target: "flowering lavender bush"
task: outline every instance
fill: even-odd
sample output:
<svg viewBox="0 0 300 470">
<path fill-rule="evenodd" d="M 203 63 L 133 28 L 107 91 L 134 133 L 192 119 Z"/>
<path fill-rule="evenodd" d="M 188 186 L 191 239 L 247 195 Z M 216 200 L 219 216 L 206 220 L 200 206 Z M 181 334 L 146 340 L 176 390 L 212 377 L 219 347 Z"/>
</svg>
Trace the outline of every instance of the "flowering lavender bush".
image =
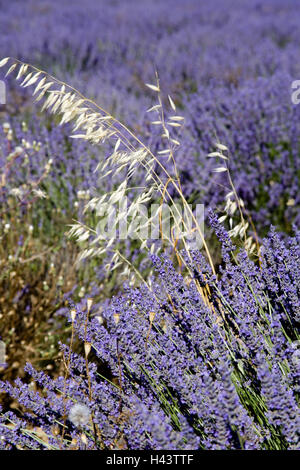
<svg viewBox="0 0 300 470">
<path fill-rule="evenodd" d="M 1 71 L 7 66 L 6 81 L 8 96 L 6 107 L 0 110 L 0 202 L 1 206 L 0 289 L 0 449 L 213 449 L 300 449 L 299 378 L 300 253 L 299 212 L 299 107 L 291 102 L 291 82 L 300 76 L 298 57 L 299 29 L 294 0 L 237 1 L 164 1 L 138 0 L 106 2 L 101 0 L 73 1 L 13 2 L 3 5 L 0 24 Z M 99 215 L 103 207 L 126 198 L 135 219 L 139 202 L 180 202 L 185 209 L 200 202 L 206 206 L 206 232 L 196 227 L 204 250 L 191 248 L 185 237 L 190 228 L 183 226 L 180 242 L 173 225 L 170 238 L 160 245 L 149 240 L 101 241 Z M 37 101 L 45 99 L 42 109 L 50 109 L 50 115 L 38 114 L 28 90 L 30 86 Z M 66 236 L 69 225 L 80 246 Z M 77 254 L 83 262 L 74 266 Z"/>
<path fill-rule="evenodd" d="M 199 252 L 194 252 L 190 266 L 194 275 L 189 285 L 168 259 L 151 256 L 156 274 L 150 289 L 146 285 L 136 288 L 125 287 L 124 292 L 104 305 L 101 317 L 94 312 L 89 300 L 86 308 L 72 307 L 70 318 L 74 330 L 83 343 L 83 354 L 75 354 L 68 346 L 60 344 L 67 373 L 54 380 L 27 364 L 26 371 L 33 378 L 29 386 L 17 379 L 14 385 L 2 382 L 1 389 L 20 402 L 25 411 L 20 416 L 11 412 L 3 413 L 1 420 L 1 440 L 3 448 L 67 449 L 72 448 L 109 449 L 299 449 L 299 364 L 295 346 L 299 340 L 299 234 L 283 242 L 273 229 L 264 241 L 260 268 L 249 259 L 244 251 L 236 255 L 227 235 L 211 214 L 211 221 L 218 231 L 224 254 L 224 266 L 218 279 L 214 276 Z M 206 296 L 201 295 L 201 287 L 206 290 Z"/>
</svg>

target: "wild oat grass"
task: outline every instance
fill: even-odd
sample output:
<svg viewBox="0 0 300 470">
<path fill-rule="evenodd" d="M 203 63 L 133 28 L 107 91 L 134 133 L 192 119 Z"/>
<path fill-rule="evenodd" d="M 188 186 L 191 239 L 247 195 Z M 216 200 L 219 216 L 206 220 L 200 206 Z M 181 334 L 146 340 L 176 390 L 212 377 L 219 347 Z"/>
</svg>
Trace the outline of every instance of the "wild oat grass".
<svg viewBox="0 0 300 470">
<path fill-rule="evenodd" d="M 173 100 L 168 94 L 168 102 L 172 113 L 167 120 L 158 75 L 156 73 L 156 84 L 145 84 L 156 96 L 158 102 L 147 111 L 157 116 L 151 123 L 160 129 L 164 149 L 155 153 L 141 141 L 139 137 L 125 125 L 93 101 L 83 96 L 79 91 L 36 67 L 12 58 L 5 58 L 0 63 L 0 67 L 10 64 L 6 76 L 14 73 L 22 88 L 33 87 L 33 94 L 36 103 L 44 100 L 41 109 L 61 118 L 59 124 L 72 123 L 72 139 L 80 139 L 97 146 L 110 142 L 112 150 L 109 156 L 100 160 L 96 169 L 103 179 L 111 178 L 121 173 L 124 180 L 113 190 L 86 201 L 84 212 L 90 212 L 99 218 L 98 225 L 92 227 L 82 222 L 73 223 L 68 235 L 74 237 L 82 247 L 76 263 L 96 257 L 111 256 L 106 265 L 107 272 L 111 272 L 122 266 L 124 275 L 145 283 L 151 289 L 150 285 L 131 260 L 122 253 L 122 248 L 116 242 L 115 238 L 103 239 L 101 215 L 104 207 L 108 213 L 114 213 L 114 206 L 122 201 L 127 194 L 131 196 L 129 206 L 122 209 L 114 219 L 112 228 L 116 229 L 126 215 L 130 215 L 133 220 L 138 218 L 140 205 L 157 199 L 161 201 L 156 211 L 146 223 L 149 224 L 155 217 L 159 216 L 162 244 L 153 243 L 149 244 L 147 239 L 139 238 L 140 246 L 145 252 L 158 254 L 162 247 L 168 245 L 175 254 L 179 265 L 185 267 L 188 278 L 192 279 L 193 275 L 182 253 L 182 247 L 191 262 L 192 257 L 189 241 L 192 232 L 196 231 L 213 274 L 216 274 L 213 258 L 205 239 L 203 231 L 183 193 L 175 157 L 176 149 L 181 145 L 177 135 L 173 136 L 174 129 L 179 130 L 184 122 L 184 118 L 178 114 Z M 225 145 L 216 143 L 217 151 L 210 153 L 209 157 L 219 158 L 225 165 L 214 169 L 216 173 L 227 172 L 230 191 L 226 196 L 225 216 L 221 220 L 229 218 L 230 230 L 229 234 L 233 237 L 242 237 L 244 247 L 250 254 L 259 248 L 247 234 L 248 223 L 244 219 L 243 201 L 238 197 L 232 180 L 227 162 L 229 158 L 224 154 L 229 151 Z M 162 203 L 168 204 L 172 216 L 170 236 L 162 236 Z M 197 282 L 197 287 L 206 304 L 215 312 L 215 308 L 210 300 L 210 289 L 208 285 L 202 286 Z M 129 185 L 137 169 L 142 169 L 143 173 L 144 186 Z M 184 212 L 190 215 L 195 227 L 188 226 L 176 203 L 181 202 Z M 173 163 L 173 177 L 165 164 L 166 159 Z M 240 219 L 233 228 L 233 217 L 238 208 Z"/>
<path fill-rule="evenodd" d="M 182 191 L 174 154 L 180 143 L 172 134 L 173 129 L 179 130 L 183 123 L 183 117 L 174 113 L 166 121 L 159 80 L 156 74 L 156 85 L 146 84 L 157 95 L 157 103 L 147 111 L 158 115 L 152 124 L 159 127 L 165 148 L 156 155 L 125 125 L 91 100 L 85 97 L 75 89 L 45 72 L 31 65 L 12 58 L 5 58 L 0 63 L 0 67 L 10 64 L 6 75 L 15 73 L 21 87 L 34 87 L 33 94 L 36 102 L 44 101 L 41 109 L 61 118 L 60 124 L 72 122 L 73 130 L 72 139 L 83 139 L 95 145 L 104 144 L 108 141 L 112 143 L 112 153 L 104 160 L 100 160 L 97 168 L 102 178 L 111 178 L 120 172 L 124 173 L 124 181 L 111 192 L 100 197 L 94 197 L 86 203 L 86 211 L 90 210 L 99 214 L 104 205 L 109 211 L 113 209 L 113 205 L 122 200 L 128 191 L 133 196 L 126 211 L 133 218 L 138 216 L 139 205 L 148 203 L 152 198 L 158 198 L 169 205 L 172 217 L 171 236 L 163 238 L 173 249 L 180 263 L 187 266 L 181 254 L 180 244 L 191 257 L 188 241 L 192 229 L 187 225 L 174 200 L 179 201 L 192 219 L 213 273 L 215 269 L 212 257 L 199 224 Z M 112 263 L 106 265 L 111 271 L 124 262 L 132 270 L 132 263 L 120 255 L 120 250 L 114 249 L 115 239 L 108 239 L 103 244 L 102 236 L 98 234 L 101 222 L 95 227 L 90 227 L 77 221 L 71 228 L 69 235 L 76 237 L 79 243 L 87 242 L 77 261 L 113 252 Z M 133 187 L 131 191 L 129 183 L 139 167 L 143 168 L 145 185 L 139 188 Z M 153 244 L 149 247 L 146 240 L 140 239 L 142 248 L 152 253 L 157 251 L 157 247 Z M 164 163 L 165 158 L 173 162 L 175 176 L 171 176 Z M 173 113 L 177 112 L 173 99 L 168 95 L 169 105 Z M 114 222 L 116 227 L 125 215 L 120 212 Z M 161 214 L 161 206 L 149 221 Z"/>
</svg>

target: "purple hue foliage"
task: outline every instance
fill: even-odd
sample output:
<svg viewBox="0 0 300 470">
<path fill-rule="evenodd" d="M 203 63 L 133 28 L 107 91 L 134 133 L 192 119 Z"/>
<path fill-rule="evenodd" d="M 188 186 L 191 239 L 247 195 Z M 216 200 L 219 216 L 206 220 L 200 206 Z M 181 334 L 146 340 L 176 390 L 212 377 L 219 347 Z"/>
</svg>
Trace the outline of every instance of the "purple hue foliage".
<svg viewBox="0 0 300 470">
<path fill-rule="evenodd" d="M 160 145 L 159 134 L 150 130 L 149 117 L 145 112 L 151 101 L 144 83 L 153 81 L 155 67 L 159 73 L 163 90 L 171 94 L 186 119 L 180 138 L 181 146 L 177 152 L 178 167 L 181 171 L 182 185 L 187 196 L 213 207 L 224 200 L 224 190 L 219 189 L 225 175 L 213 179 L 211 171 L 214 161 L 206 158 L 207 153 L 212 151 L 216 137 L 230 148 L 231 156 L 230 166 L 238 192 L 251 212 L 258 231 L 263 235 L 270 223 L 283 230 L 291 231 L 291 224 L 295 221 L 299 227 L 299 137 L 300 107 L 291 103 L 291 83 L 300 77 L 300 67 L 297 59 L 299 46 L 299 23 L 295 14 L 297 1 L 267 0 L 263 1 L 215 0 L 210 2 L 170 0 L 155 3 L 151 0 L 136 0 L 112 2 L 89 0 L 83 4 L 76 0 L 71 5 L 66 1 L 20 2 L 12 1 L 3 8 L 0 20 L 0 48 L 3 55 L 15 56 L 42 66 L 95 99 L 134 129 L 156 150 Z M 74 162 L 81 161 L 80 168 L 74 169 L 80 180 L 77 190 L 95 185 L 90 170 L 88 179 L 85 175 L 94 165 L 93 156 L 78 144 L 65 152 L 65 142 L 69 126 L 47 133 L 35 126 L 34 135 L 58 162 L 56 170 L 63 168 L 66 186 L 60 185 L 72 205 Z M 31 98 L 9 81 L 8 107 L 19 111 L 19 101 L 14 98 L 23 92 L 22 100 L 29 103 Z M 14 129 L 16 118 L 11 118 Z"/>
<path fill-rule="evenodd" d="M 295 360 L 295 349 L 291 346 L 299 337 L 299 294 L 300 287 L 299 234 L 285 241 L 272 229 L 262 248 L 261 268 L 257 266 L 241 250 L 234 262 L 228 257 L 218 278 L 209 273 L 199 252 L 194 251 L 190 267 L 194 278 L 189 286 L 167 258 L 150 256 L 156 272 L 151 291 L 145 284 L 137 288 L 124 287 L 124 292 L 103 305 L 103 322 L 99 322 L 92 310 L 88 319 L 86 308 L 76 308 L 74 327 L 79 339 L 91 345 L 94 359 L 88 364 L 88 375 L 85 358 L 70 351 L 66 345 L 60 345 L 66 361 L 70 354 L 69 376 L 53 380 L 28 364 L 25 369 L 42 390 L 39 394 L 17 379 L 14 386 L 2 382 L 0 388 L 18 401 L 29 411 L 19 418 L 11 413 L 3 413 L 0 427 L 3 449 L 12 446 L 68 449 L 75 438 L 79 447 L 93 448 L 164 449 L 300 449 L 299 423 L 299 363 Z M 93 429 L 87 423 L 87 418 L 78 426 L 74 419 L 67 419 L 64 441 L 58 433 L 54 434 L 53 427 L 64 422 L 63 416 L 71 416 L 76 403 L 84 409 L 85 418 L 90 412 L 93 423 Z M 210 307 L 203 299 L 199 287 L 204 285 L 203 272 L 210 289 Z M 34 435 L 34 429 L 42 429 L 47 437 L 47 443 L 38 442 Z M 218 238 L 224 246 L 224 231 Z M 104 369 L 108 371 L 105 379 L 99 371 Z M 81 432 L 85 432 L 86 442 L 82 443 Z M 16 423 L 14 429 L 7 427 L 9 422 Z"/>
<path fill-rule="evenodd" d="M 144 84 L 153 81 L 155 69 L 159 72 L 162 90 L 172 96 L 185 122 L 176 156 L 184 193 L 188 200 L 214 208 L 223 202 L 227 189 L 224 174 L 211 177 L 215 160 L 206 158 L 217 140 L 229 147 L 231 173 L 237 190 L 254 222 L 260 238 L 269 233 L 262 243 L 260 265 L 255 264 L 242 250 L 237 254 L 228 233 L 211 210 L 207 220 L 222 246 L 222 262 L 217 275 L 213 275 L 203 255 L 196 251 L 185 259 L 194 278 L 189 284 L 167 257 L 150 257 L 156 273 L 149 289 L 145 284 L 136 289 L 125 285 L 122 294 L 93 307 L 88 319 L 84 300 L 76 306 L 75 330 L 83 349 L 72 352 L 67 345 L 60 345 L 65 362 L 69 364 L 67 375 L 53 379 L 27 363 L 26 371 L 32 382 L 0 382 L 0 391 L 19 402 L 24 412 L 0 411 L 0 449 L 300 449 L 299 381 L 300 265 L 299 159 L 300 107 L 291 103 L 291 83 L 300 78 L 298 1 L 294 0 L 212 0 L 208 2 L 196 0 L 114 0 L 80 0 L 0 1 L 0 57 L 13 56 L 42 67 L 94 99 L 133 129 L 155 150 L 161 150 L 160 132 L 153 131 L 146 110 L 152 104 L 152 96 Z M 101 193 L 110 189 L 112 181 L 100 182 L 94 170 L 106 148 L 99 150 L 69 139 L 70 126 L 57 127 L 47 118 L 34 116 L 31 96 L 8 77 L 7 118 L 14 134 L 10 138 L 0 116 L 0 168 L 7 181 L 0 188 L 1 214 L 9 214 L 12 197 L 21 199 L 20 213 L 24 214 L 32 196 L 28 191 L 36 184 L 47 193 L 49 206 L 70 217 L 81 218 L 85 200 L 80 191 Z M 35 211 L 36 225 L 47 227 L 52 218 L 44 204 Z M 50 158 L 54 161 L 46 178 L 42 176 Z M 88 365 L 84 354 L 84 345 L 91 344 Z M 294 235 L 289 238 L 279 234 L 284 231 Z M 145 176 L 137 174 L 137 185 Z M 100 287 L 94 281 L 95 296 Z M 18 246 L 25 242 L 20 236 Z M 68 309 L 58 312 L 68 315 Z"/>
</svg>

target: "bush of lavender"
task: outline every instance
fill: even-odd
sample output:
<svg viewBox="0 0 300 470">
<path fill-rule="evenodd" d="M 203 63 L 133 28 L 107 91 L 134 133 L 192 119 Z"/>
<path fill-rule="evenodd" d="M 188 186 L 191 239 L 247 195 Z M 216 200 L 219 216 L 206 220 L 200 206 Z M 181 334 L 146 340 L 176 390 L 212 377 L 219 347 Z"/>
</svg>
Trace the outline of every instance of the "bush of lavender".
<svg viewBox="0 0 300 470">
<path fill-rule="evenodd" d="M 236 255 L 229 236 L 211 213 L 211 222 L 222 244 L 224 263 L 219 279 L 214 276 L 200 252 L 196 251 L 188 262 L 194 278 L 188 284 L 169 259 L 152 255 L 151 259 L 156 273 L 149 288 L 146 284 L 134 289 L 124 285 L 124 293 L 111 299 L 95 311 L 90 299 L 84 308 L 72 306 L 69 317 L 74 335 L 78 335 L 83 345 L 81 354 L 74 353 L 71 346 L 61 345 L 62 359 L 66 367 L 66 374 L 53 380 L 27 363 L 26 370 L 31 377 L 30 385 L 17 380 L 14 385 L 2 382 L 1 389 L 19 402 L 26 411 L 19 416 L 11 411 L 1 414 L 1 448 L 67 449 L 299 449 L 299 300 L 299 233 L 284 242 L 273 228 L 264 241 L 259 268 L 242 250 Z"/>
<path fill-rule="evenodd" d="M 6 2 L 0 1 L 0 72 L 8 91 L 6 107 L 0 107 L 0 375 L 0 449 L 80 450 L 173 449 L 300 450 L 299 376 L 300 370 L 299 163 L 300 107 L 291 101 L 291 83 L 300 76 L 298 57 L 299 29 L 294 0 L 213 1 L 182 0 L 76 1 Z M 102 237 L 106 222 L 104 214 L 125 199 L 130 220 L 128 238 Z M 158 205 L 160 240 L 143 237 L 134 222 L 140 221 L 139 205 Z M 171 232 L 163 232 L 162 204 L 171 207 Z M 120 235 L 124 215 L 123 208 L 109 225 Z M 196 204 L 206 205 L 203 228 L 196 217 Z M 196 234 L 199 247 L 190 245 L 191 236 Z M 176 204 L 180 204 L 190 219 L 179 213 Z"/>
</svg>

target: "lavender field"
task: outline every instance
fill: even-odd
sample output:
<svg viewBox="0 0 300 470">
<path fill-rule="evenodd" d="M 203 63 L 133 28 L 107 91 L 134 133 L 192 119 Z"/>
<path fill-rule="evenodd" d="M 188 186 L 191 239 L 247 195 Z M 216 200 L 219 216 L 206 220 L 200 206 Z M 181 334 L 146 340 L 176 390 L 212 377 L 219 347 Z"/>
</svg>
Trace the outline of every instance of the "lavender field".
<svg viewBox="0 0 300 470">
<path fill-rule="evenodd" d="M 299 377 L 300 373 L 300 35 L 298 0 L 85 0 L 13 0 L 0 0 L 0 450 L 300 450 Z"/>
</svg>

